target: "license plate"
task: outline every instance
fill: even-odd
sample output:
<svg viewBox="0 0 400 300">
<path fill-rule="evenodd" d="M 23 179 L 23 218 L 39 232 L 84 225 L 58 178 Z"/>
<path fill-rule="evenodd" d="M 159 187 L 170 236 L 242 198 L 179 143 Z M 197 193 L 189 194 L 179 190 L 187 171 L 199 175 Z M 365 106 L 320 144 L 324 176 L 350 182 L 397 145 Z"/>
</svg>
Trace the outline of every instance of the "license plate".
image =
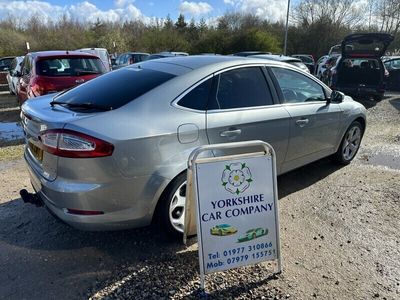
<svg viewBox="0 0 400 300">
<path fill-rule="evenodd" d="M 29 147 L 31 151 L 31 152 L 36 159 L 41 162 L 42 162 L 43 158 L 43 150 L 33 144 L 34 143 L 29 142 Z"/>
</svg>

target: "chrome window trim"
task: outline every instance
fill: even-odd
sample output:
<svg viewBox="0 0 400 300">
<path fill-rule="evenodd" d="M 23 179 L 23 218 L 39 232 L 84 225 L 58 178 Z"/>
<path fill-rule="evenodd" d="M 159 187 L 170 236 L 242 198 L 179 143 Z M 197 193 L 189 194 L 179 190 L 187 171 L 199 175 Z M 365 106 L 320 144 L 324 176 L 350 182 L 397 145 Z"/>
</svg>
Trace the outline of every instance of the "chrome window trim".
<svg viewBox="0 0 400 300">
<path fill-rule="evenodd" d="M 238 65 L 229 67 L 216 71 L 202 79 L 187 89 L 174 99 L 171 103 L 172 106 L 179 109 L 191 112 L 200 113 L 207 113 L 235 111 L 240 111 L 252 109 L 258 109 L 262 108 L 283 106 L 283 103 L 274 103 L 270 105 L 248 107 L 227 109 L 198 110 L 179 105 L 178 102 L 195 88 L 213 77 L 222 73 L 236 69 L 244 68 L 249 67 L 265 67 L 263 68 L 272 67 L 280 67 L 294 71 L 301 74 L 305 75 L 316 82 L 317 84 L 321 85 L 322 82 L 315 81 L 316 78 L 310 74 L 301 72 L 297 72 L 296 67 L 290 65 L 286 66 L 282 66 L 281 64 L 274 64 L 272 60 L 270 65 L 269 62 L 257 63 L 251 63 Z M 268 86 L 269 85 L 267 79 L 265 79 Z M 316 102 L 321 103 L 318 101 L 308 103 L 314 103 Z M 323 88 L 329 88 L 324 85 Z"/>
</svg>

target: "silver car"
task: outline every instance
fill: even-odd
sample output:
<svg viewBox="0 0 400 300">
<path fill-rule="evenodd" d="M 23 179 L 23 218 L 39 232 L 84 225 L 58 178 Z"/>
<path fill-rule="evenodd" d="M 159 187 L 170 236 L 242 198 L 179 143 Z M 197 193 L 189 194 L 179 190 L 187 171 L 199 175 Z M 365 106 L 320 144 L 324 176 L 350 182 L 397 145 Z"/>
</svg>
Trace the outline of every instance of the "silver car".
<svg viewBox="0 0 400 300">
<path fill-rule="evenodd" d="M 21 115 L 26 138 L 25 157 L 35 194 L 22 193 L 23 199 L 30 203 L 40 199 L 58 218 L 77 228 L 87 230 L 115 230 L 149 225 L 154 218 L 160 221 L 167 232 L 177 234 L 183 231 L 187 159 L 192 150 L 200 145 L 250 140 L 263 140 L 271 143 L 277 154 L 277 167 L 279 175 L 324 157 L 332 155 L 341 163 L 349 163 L 357 153 L 366 125 L 366 110 L 362 105 L 338 92 L 334 92 L 311 75 L 287 64 L 268 60 L 230 56 L 206 56 L 202 55 L 145 61 L 108 73 L 63 93 L 35 98 L 24 103 Z"/>
</svg>

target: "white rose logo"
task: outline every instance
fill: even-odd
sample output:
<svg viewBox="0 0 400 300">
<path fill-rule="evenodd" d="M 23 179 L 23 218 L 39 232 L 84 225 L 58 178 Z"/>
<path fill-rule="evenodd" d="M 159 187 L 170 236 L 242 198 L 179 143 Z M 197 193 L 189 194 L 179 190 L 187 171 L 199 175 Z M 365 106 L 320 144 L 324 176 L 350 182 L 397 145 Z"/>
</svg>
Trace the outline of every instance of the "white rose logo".
<svg viewBox="0 0 400 300">
<path fill-rule="evenodd" d="M 221 177 L 222 184 L 225 188 L 225 189 L 233 194 L 238 194 L 242 193 L 249 187 L 251 182 L 253 181 L 251 177 L 252 177 L 250 170 L 245 163 L 241 163 L 233 163 L 229 165 L 226 165 Z"/>
</svg>

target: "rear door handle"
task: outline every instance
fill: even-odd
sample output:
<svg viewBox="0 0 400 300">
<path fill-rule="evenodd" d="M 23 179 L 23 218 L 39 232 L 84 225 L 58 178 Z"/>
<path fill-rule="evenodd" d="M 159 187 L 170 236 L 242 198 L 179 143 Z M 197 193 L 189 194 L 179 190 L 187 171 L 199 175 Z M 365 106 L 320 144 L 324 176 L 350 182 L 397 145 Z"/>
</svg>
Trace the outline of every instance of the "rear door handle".
<svg viewBox="0 0 400 300">
<path fill-rule="evenodd" d="M 231 129 L 233 130 L 229 130 L 221 132 L 220 135 L 222 137 L 232 137 L 237 136 L 241 134 L 241 129 Z"/>
<path fill-rule="evenodd" d="M 299 119 L 301 120 L 297 120 L 296 123 L 299 127 L 303 127 L 309 123 L 309 119 Z"/>
</svg>

